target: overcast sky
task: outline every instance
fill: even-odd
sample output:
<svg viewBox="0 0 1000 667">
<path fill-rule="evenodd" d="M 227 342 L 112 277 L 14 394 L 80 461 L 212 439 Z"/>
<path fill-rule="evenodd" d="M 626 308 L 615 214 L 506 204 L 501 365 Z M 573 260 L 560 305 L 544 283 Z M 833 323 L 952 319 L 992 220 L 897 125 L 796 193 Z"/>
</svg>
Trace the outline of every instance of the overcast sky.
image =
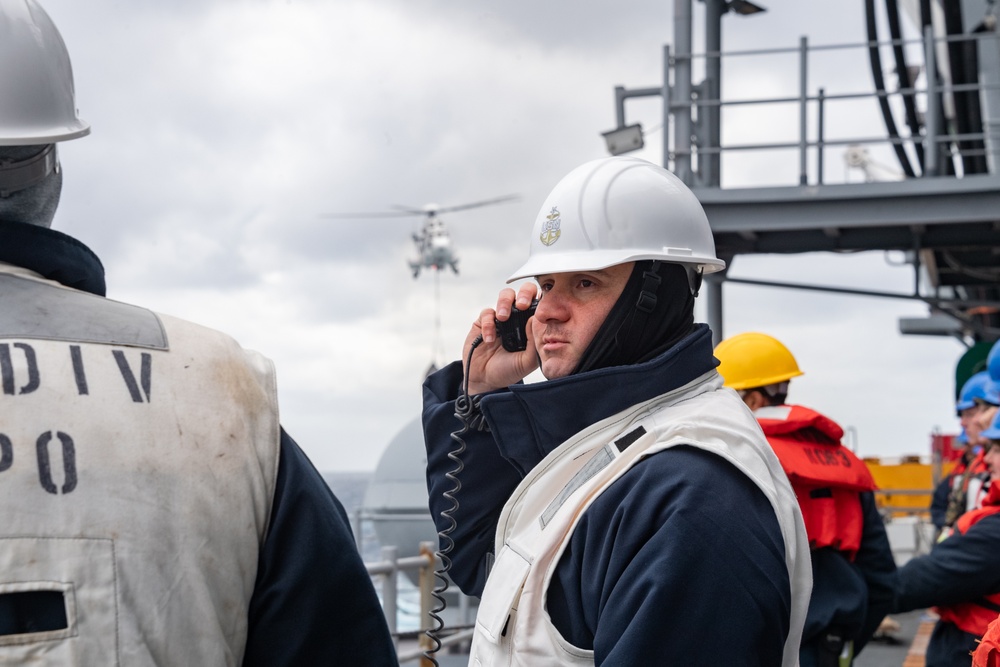
<svg viewBox="0 0 1000 667">
<path fill-rule="evenodd" d="M 600 133 L 615 126 L 614 86 L 641 88 L 661 85 L 662 47 L 673 40 L 671 2 L 647 0 L 585 3 L 570 0 L 448 3 L 431 0 L 174 0 L 41 0 L 63 34 L 73 59 L 80 116 L 92 124 L 92 136 L 60 145 L 65 177 L 63 200 L 54 227 L 80 239 L 102 256 L 111 297 L 214 326 L 273 359 L 277 367 L 283 424 L 322 471 L 374 469 L 387 442 L 420 412 L 420 383 L 429 364 L 457 358 L 468 325 L 525 257 L 531 224 L 546 194 L 562 175 L 582 162 L 607 155 Z M 898 317 L 925 315 L 926 306 L 912 302 L 729 285 L 725 289 L 725 335 L 759 329 L 787 343 L 806 374 L 793 382 L 790 400 L 817 408 L 851 429 L 862 455 L 926 454 L 932 430 L 956 431 L 952 371 L 964 349 L 956 340 L 899 336 Z M 761 16 L 724 18 L 725 49 L 795 47 L 801 34 L 820 44 L 864 42 L 863 3 L 761 0 L 770 10 Z M 736 258 L 731 276 L 911 292 L 912 270 L 875 255 Z M 327 219 L 323 213 L 390 210 L 392 206 L 457 205 L 509 194 L 519 194 L 519 201 L 445 215 L 459 255 L 461 274 L 411 276 L 407 265 L 419 219 Z M 794 56 L 724 69 L 726 96 L 795 91 Z M 727 116 L 723 143 L 788 138 L 796 116 L 777 112 Z M 788 167 L 742 160 L 724 163 L 726 185 L 750 185 L 770 179 L 794 184 L 795 156 L 782 156 Z M 815 85 L 845 92 L 871 90 L 869 72 L 841 57 L 816 64 Z M 649 147 L 636 154 L 661 164 L 658 98 L 629 103 L 629 122 L 643 122 Z M 827 154 L 830 180 L 846 178 L 839 151 Z M 862 112 L 830 114 L 831 131 L 865 117 Z M 695 2 L 697 35 L 702 4 Z M 882 134 L 874 125 L 858 135 Z"/>
</svg>

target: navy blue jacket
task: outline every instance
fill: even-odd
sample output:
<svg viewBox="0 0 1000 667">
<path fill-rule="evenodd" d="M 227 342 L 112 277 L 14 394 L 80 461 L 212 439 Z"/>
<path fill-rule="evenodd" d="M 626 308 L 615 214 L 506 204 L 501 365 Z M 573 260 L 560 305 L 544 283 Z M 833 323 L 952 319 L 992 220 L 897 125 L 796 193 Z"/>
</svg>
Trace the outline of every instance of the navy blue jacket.
<svg viewBox="0 0 1000 667">
<path fill-rule="evenodd" d="M 899 569 L 899 587 L 896 608 L 900 612 L 940 605 L 949 605 L 976 600 L 993 593 L 1000 592 L 1000 514 L 992 514 L 972 525 L 965 534 L 956 533 L 934 546 L 929 554 L 912 559 Z M 926 667 L 950 667 L 957 664 L 966 667 L 971 663 L 969 652 L 975 650 L 978 637 L 962 631 L 951 623 L 937 622 L 926 653 Z"/>
<path fill-rule="evenodd" d="M 841 632 L 844 639 L 854 639 L 854 655 L 858 654 L 869 640 L 886 614 L 892 611 L 897 581 L 895 564 L 881 516 L 878 511 L 872 491 L 860 494 L 863 516 L 863 529 L 861 545 L 854 561 L 849 561 L 839 552 L 831 548 L 824 548 L 811 551 L 813 574 L 813 589 L 803 635 L 803 645 L 800 654 L 800 667 L 812 667 L 816 664 L 824 632 Z"/>
<path fill-rule="evenodd" d="M 936 529 L 939 531 L 945 527 L 945 520 L 954 478 L 954 474 L 949 474 L 935 487 L 929 508 L 932 522 Z"/>
<path fill-rule="evenodd" d="M 597 498 L 581 518 L 558 565 L 548 592 L 548 611 L 556 628 L 574 645 L 594 650 L 597 665 L 779 665 L 788 631 L 791 595 L 780 526 L 767 499 L 753 482 L 723 458 L 693 447 L 677 446 L 653 455 L 638 463 Z M 481 595 L 492 556 L 496 525 L 504 503 L 523 476 L 549 452 L 581 429 L 628 407 L 686 384 L 715 367 L 709 328 L 702 326 L 662 355 L 643 364 L 599 370 L 555 380 L 513 387 L 484 395 L 480 406 L 491 430 L 466 432 L 455 519 L 451 577 L 467 594 Z M 454 414 L 462 376 L 461 363 L 455 362 L 429 377 L 424 384 L 424 426 L 428 457 L 428 483 L 431 511 L 440 531 L 450 524 L 439 515 L 452 506 L 441 494 L 454 486 L 445 475 L 457 466 L 447 455 L 456 447 L 449 434 L 462 426 Z"/>
<path fill-rule="evenodd" d="M 356 548 L 346 512 L 316 469 L 294 441 L 282 429 L 278 470 L 269 530 L 259 556 L 257 579 L 248 612 L 248 635 L 243 667 L 283 667 L 342 664 L 384 666 L 398 664 L 378 598 Z M 26 224 L 0 221 L 0 261 L 22 266 L 64 285 L 105 296 L 104 269 L 96 256 L 84 244 L 60 232 Z M 4 626 L 4 613 L 0 607 L 0 634 Z"/>
</svg>

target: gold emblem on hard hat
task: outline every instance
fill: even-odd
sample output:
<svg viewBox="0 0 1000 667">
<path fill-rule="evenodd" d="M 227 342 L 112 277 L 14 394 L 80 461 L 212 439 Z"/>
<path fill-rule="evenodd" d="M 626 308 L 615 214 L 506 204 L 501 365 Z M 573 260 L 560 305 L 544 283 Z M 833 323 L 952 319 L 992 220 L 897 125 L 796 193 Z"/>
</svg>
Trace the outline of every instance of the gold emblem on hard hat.
<svg viewBox="0 0 1000 667">
<path fill-rule="evenodd" d="M 553 206 L 550 213 L 546 216 L 546 220 L 543 225 L 540 237 L 541 242 L 546 246 L 550 246 L 558 240 L 561 234 L 560 226 L 561 224 L 560 217 L 560 213 L 557 208 Z"/>
</svg>

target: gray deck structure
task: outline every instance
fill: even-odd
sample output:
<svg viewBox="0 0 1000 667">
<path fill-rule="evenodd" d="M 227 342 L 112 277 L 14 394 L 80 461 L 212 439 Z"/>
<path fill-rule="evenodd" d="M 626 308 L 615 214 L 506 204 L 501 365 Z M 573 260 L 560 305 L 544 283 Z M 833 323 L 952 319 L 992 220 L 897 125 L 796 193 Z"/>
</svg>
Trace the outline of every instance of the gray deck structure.
<svg viewBox="0 0 1000 667">
<path fill-rule="evenodd" d="M 731 278 L 725 273 L 711 277 L 706 286 L 709 325 L 722 336 L 722 286 L 725 281 L 921 300 L 930 306 L 927 321 L 901 324 L 904 333 L 952 335 L 970 345 L 1000 339 L 1000 87 L 1000 44 L 984 0 L 962 0 L 960 17 L 940 26 L 932 23 L 882 41 L 877 34 L 858 35 L 869 40 L 837 45 L 814 45 L 804 36 L 794 46 L 726 53 L 721 46 L 721 17 L 729 11 L 740 11 L 746 3 L 705 0 L 705 53 L 692 53 L 692 0 L 674 0 L 674 45 L 664 47 L 663 83 L 657 88 L 616 89 L 618 128 L 606 134 L 610 151 L 617 154 L 642 146 L 642 129 L 626 122 L 625 102 L 632 97 L 663 97 L 664 163 L 692 188 L 707 212 L 720 256 L 730 264 L 740 255 L 897 250 L 906 252 L 914 274 L 913 291 L 907 294 Z M 783 97 L 732 100 L 721 97 L 723 67 L 736 59 L 761 56 L 785 56 L 792 61 L 788 76 L 797 93 Z M 798 124 L 787 127 L 785 137 L 727 146 L 720 141 L 726 112 L 760 105 L 797 108 Z M 754 152 L 793 158 L 788 185 L 728 188 L 722 186 L 727 156 Z M 857 71 L 853 83 L 869 89 L 830 90 L 809 86 L 811 61 L 830 51 L 849 63 L 848 53 L 867 55 L 872 72 Z M 883 123 L 857 136 L 827 136 L 823 117 L 850 104 L 852 114 L 865 107 Z M 867 177 L 864 183 L 830 183 L 826 153 L 846 148 L 855 150 L 855 164 Z M 867 149 L 878 145 L 897 159 L 899 176 L 885 179 L 866 162 Z M 891 91 L 879 72 L 895 67 L 895 71 L 925 72 L 921 82 L 900 79 Z M 914 51 L 924 57 L 914 65 Z"/>
</svg>

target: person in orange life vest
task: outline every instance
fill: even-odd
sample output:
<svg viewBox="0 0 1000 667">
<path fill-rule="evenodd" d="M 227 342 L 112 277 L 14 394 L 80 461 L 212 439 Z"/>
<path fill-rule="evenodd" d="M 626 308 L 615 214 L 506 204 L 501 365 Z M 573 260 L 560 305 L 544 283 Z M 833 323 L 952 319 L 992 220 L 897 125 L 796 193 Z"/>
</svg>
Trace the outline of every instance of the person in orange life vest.
<svg viewBox="0 0 1000 667">
<path fill-rule="evenodd" d="M 987 357 L 987 371 L 989 379 L 984 386 L 984 396 L 976 401 L 982 406 L 970 420 L 967 430 L 970 435 L 976 439 L 976 443 L 983 445 L 984 449 L 989 448 L 990 442 L 998 438 L 997 427 L 997 419 L 1000 415 L 1000 341 L 996 341 Z"/>
<path fill-rule="evenodd" d="M 874 502 L 875 485 L 865 464 L 840 443 L 844 430 L 829 418 L 809 408 L 785 403 L 791 378 L 802 375 L 794 357 L 781 342 L 763 333 L 744 333 L 722 341 L 715 350 L 725 385 L 737 391 L 756 418 L 789 478 L 801 508 L 810 542 L 814 584 L 800 651 L 801 667 L 851 664 L 893 605 L 896 569 L 884 527 Z"/>
<path fill-rule="evenodd" d="M 997 418 L 1000 413 L 1000 340 L 993 345 L 987 357 L 987 372 L 990 380 L 984 384 L 984 397 L 976 401 L 983 406 L 972 419 L 969 427 L 978 435 L 979 443 L 988 448 L 990 441 L 997 440 Z"/>
<path fill-rule="evenodd" d="M 984 457 L 991 474 L 991 485 L 982 507 L 965 513 L 957 521 L 952 534 L 934 546 L 929 554 L 911 560 L 900 568 L 897 610 L 904 611 L 935 606 L 939 616 L 927 648 L 926 667 L 967 667 L 970 663 L 970 654 L 1000 610 L 1000 570 L 997 559 L 1000 548 L 1000 484 L 996 481 L 1000 475 L 1000 423 L 996 419 L 991 427 L 982 433 L 992 441 Z"/>
<path fill-rule="evenodd" d="M 990 405 L 1000 403 L 1000 396 L 987 371 L 980 371 L 969 378 L 962 386 L 956 406 L 956 412 L 963 430 L 958 439 L 966 445 L 961 458 L 950 472 L 935 489 L 930 508 L 932 520 L 939 533 L 952 526 L 959 516 L 970 509 L 977 507 L 981 499 L 980 492 L 989 479 L 989 473 L 983 460 L 984 445 L 988 444 L 987 439 L 981 437 L 982 426 L 977 423 L 976 417 Z"/>
</svg>

